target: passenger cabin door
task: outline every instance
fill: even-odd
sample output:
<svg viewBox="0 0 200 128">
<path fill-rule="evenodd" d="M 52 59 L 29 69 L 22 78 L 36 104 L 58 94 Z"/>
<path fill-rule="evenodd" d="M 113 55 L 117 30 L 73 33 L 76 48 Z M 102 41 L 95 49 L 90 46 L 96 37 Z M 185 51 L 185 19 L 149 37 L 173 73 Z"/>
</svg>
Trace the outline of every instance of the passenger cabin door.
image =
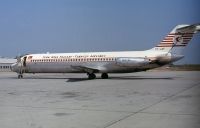
<svg viewBox="0 0 200 128">
<path fill-rule="evenodd" d="M 23 68 L 24 67 L 26 67 L 26 62 L 27 56 L 25 56 L 22 61 Z"/>
</svg>

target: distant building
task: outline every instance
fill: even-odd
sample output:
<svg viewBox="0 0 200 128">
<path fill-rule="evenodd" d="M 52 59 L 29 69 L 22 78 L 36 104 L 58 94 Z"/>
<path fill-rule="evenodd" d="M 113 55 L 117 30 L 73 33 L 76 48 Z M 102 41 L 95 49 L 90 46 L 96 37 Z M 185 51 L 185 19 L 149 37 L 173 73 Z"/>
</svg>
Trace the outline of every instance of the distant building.
<svg viewBox="0 0 200 128">
<path fill-rule="evenodd" d="M 17 60 L 16 59 L 4 58 L 0 58 L 0 72 L 8 71 L 12 71 L 10 70 L 11 64 L 12 64 L 16 62 Z"/>
</svg>

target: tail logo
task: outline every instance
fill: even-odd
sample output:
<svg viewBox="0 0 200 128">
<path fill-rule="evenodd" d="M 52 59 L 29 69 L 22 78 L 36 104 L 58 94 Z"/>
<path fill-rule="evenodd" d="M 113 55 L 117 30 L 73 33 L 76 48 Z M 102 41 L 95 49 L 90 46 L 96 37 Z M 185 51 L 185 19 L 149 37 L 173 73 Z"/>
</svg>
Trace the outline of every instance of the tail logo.
<svg viewBox="0 0 200 128">
<path fill-rule="evenodd" d="M 179 42 L 183 42 L 183 40 L 182 36 L 177 36 L 179 37 L 175 37 L 177 38 L 175 39 L 177 43 Z"/>
</svg>

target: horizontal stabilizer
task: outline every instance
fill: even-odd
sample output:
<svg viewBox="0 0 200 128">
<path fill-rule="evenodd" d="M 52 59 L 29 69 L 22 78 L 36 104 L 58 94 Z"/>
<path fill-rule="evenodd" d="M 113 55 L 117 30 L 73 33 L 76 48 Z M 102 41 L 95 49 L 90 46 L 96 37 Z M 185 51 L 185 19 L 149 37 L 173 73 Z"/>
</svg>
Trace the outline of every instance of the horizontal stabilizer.
<svg viewBox="0 0 200 128">
<path fill-rule="evenodd" d="M 200 23 L 196 24 L 190 25 L 184 27 L 178 28 L 177 27 L 177 32 L 186 33 L 196 33 L 200 31 Z"/>
</svg>

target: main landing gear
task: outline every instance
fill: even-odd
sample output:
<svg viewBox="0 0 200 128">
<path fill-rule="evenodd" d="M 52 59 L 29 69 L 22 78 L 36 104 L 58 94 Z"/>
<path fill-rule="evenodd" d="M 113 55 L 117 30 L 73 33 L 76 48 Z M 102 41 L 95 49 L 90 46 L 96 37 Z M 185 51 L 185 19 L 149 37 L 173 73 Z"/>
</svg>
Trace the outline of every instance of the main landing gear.
<svg viewBox="0 0 200 128">
<path fill-rule="evenodd" d="M 95 79 L 96 77 L 97 76 L 93 73 L 88 73 L 87 76 L 88 74 L 88 79 Z M 108 74 L 106 73 L 102 73 L 101 78 L 104 79 L 108 79 Z"/>
<path fill-rule="evenodd" d="M 102 73 L 101 78 L 104 79 L 108 79 L 108 74 L 106 73 Z"/>
<path fill-rule="evenodd" d="M 88 79 L 95 79 L 96 77 L 97 76 L 93 73 L 88 73 L 87 76 L 88 74 Z"/>
</svg>

